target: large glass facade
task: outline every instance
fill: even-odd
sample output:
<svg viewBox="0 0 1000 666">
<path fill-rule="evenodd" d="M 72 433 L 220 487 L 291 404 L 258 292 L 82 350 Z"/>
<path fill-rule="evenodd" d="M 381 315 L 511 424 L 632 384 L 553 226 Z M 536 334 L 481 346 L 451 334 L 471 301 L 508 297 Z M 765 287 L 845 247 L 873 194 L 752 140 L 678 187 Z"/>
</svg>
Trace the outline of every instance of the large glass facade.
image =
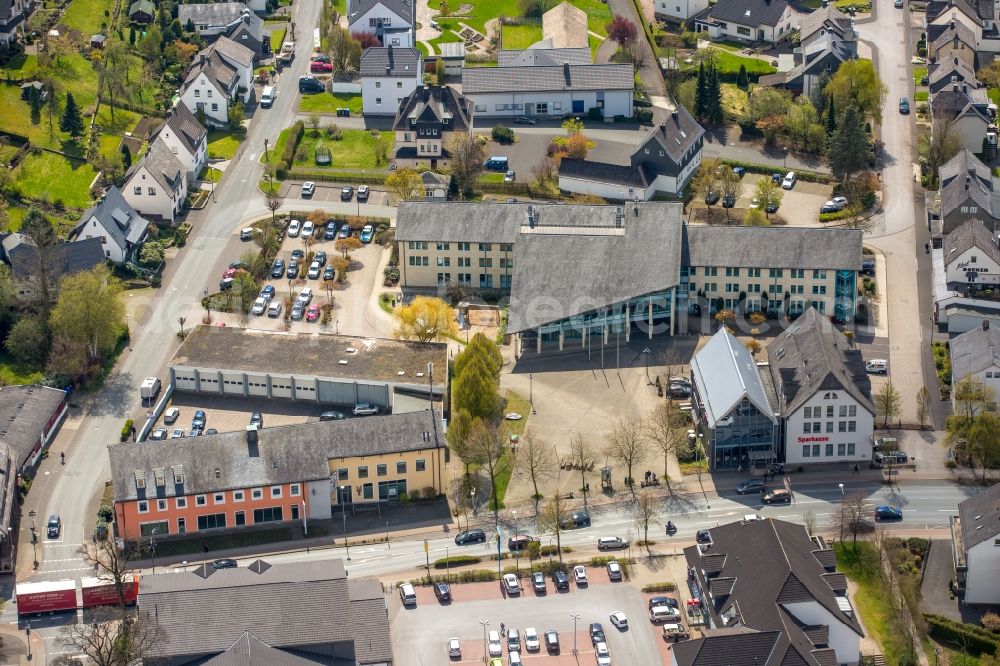
<svg viewBox="0 0 1000 666">
<path fill-rule="evenodd" d="M 654 328 L 654 334 L 669 332 L 671 290 L 627 300 L 628 316 L 626 321 L 625 303 L 617 303 L 603 309 L 594 310 L 575 316 L 549 323 L 538 329 L 543 341 L 558 341 L 561 331 L 564 340 L 581 339 L 585 331 L 589 328 L 592 335 L 602 335 L 604 327 L 608 327 L 609 334 L 624 334 L 626 326 L 636 325 L 642 329 L 650 320 L 650 306 L 652 306 L 652 321 Z"/>
<path fill-rule="evenodd" d="M 857 275 L 855 271 L 847 270 L 841 270 L 836 272 L 835 285 L 835 294 L 834 315 L 837 320 L 844 322 L 850 321 L 854 316 L 857 290 L 856 277 Z"/>
<path fill-rule="evenodd" d="M 737 469 L 750 470 L 756 467 L 765 466 L 775 461 L 775 445 L 777 426 L 748 399 L 744 398 L 728 415 L 720 419 L 714 432 L 710 431 L 709 442 L 710 449 L 709 454 L 713 470 Z"/>
</svg>

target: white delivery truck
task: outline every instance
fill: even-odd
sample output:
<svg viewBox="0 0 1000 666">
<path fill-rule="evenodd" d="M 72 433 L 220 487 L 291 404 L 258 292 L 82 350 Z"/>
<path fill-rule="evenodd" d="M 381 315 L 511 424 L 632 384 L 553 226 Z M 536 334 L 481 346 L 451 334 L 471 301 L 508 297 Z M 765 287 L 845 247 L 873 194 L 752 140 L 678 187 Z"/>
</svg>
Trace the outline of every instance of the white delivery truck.
<svg viewBox="0 0 1000 666">
<path fill-rule="evenodd" d="M 161 387 L 161 382 L 159 378 L 153 377 L 147 377 L 142 382 L 140 390 L 140 395 L 143 400 L 151 401 L 157 397 Z"/>
</svg>

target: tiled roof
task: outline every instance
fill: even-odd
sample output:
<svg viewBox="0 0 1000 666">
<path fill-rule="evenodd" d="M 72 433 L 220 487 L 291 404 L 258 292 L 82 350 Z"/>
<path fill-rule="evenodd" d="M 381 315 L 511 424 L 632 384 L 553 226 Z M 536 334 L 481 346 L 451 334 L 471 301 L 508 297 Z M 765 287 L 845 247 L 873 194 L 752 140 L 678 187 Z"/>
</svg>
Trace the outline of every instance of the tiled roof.
<svg viewBox="0 0 1000 666">
<path fill-rule="evenodd" d="M 956 260 L 966 251 L 974 247 L 981 251 L 1000 266 L 1000 248 L 997 237 L 983 222 L 977 219 L 970 219 L 963 223 L 945 236 L 943 240 L 943 253 L 945 265 L 949 265 Z"/>
<path fill-rule="evenodd" d="M 840 229 L 719 226 L 685 225 L 684 266 L 705 266 L 799 268 L 803 266 L 834 270 L 840 269 L 861 270 L 862 231 L 858 230 Z"/>
<path fill-rule="evenodd" d="M 768 401 L 756 362 L 748 349 L 731 334 L 724 326 L 697 352 L 691 362 L 691 372 L 701 404 L 706 414 L 708 428 L 714 429 L 718 421 L 726 417 L 746 397 L 763 416 L 776 424 L 775 409 Z M 720 549 L 719 553 L 727 552 Z"/>
<path fill-rule="evenodd" d="M 393 127 L 394 130 L 404 130 L 410 128 L 410 122 L 443 124 L 445 119 L 449 120 L 448 125 L 444 127 L 444 131 L 457 131 L 466 132 L 472 128 L 473 103 L 449 86 L 419 86 L 411 95 L 404 99 L 396 116 Z"/>
<path fill-rule="evenodd" d="M 360 17 L 378 4 L 381 4 L 394 13 L 400 18 L 406 20 L 411 26 L 414 22 L 414 10 L 415 2 L 412 0 L 350 0 L 348 11 L 348 17 L 356 16 Z"/>
<path fill-rule="evenodd" d="M 194 155 L 198 152 L 199 146 L 207 137 L 207 129 L 201 125 L 185 104 L 180 103 L 174 106 L 163 127 L 167 127 L 182 143 L 189 154 Z"/>
<path fill-rule="evenodd" d="M 799 25 L 799 29 L 802 40 L 806 40 L 819 30 L 824 29 L 834 29 L 842 35 L 849 33 L 853 39 L 852 19 L 841 11 L 834 2 L 830 2 L 825 5 L 801 17 Z"/>
<path fill-rule="evenodd" d="M 573 64 L 588 64 L 592 63 L 591 52 L 589 48 L 560 48 L 534 47 L 529 49 L 519 50 L 501 50 L 498 55 L 498 66 L 502 67 L 521 66 L 560 66 L 566 63 Z"/>
<path fill-rule="evenodd" d="M 630 90 L 634 88 L 633 68 L 631 64 L 589 64 L 583 65 L 565 64 L 561 66 L 519 66 L 463 68 L 462 73 L 463 93 L 467 95 L 479 93 L 508 92 L 529 92 L 591 90 Z"/>
<path fill-rule="evenodd" d="M 152 0 L 135 0 L 129 5 L 128 13 L 129 17 L 138 12 L 142 12 L 151 16 L 155 16 L 155 6 Z"/>
<path fill-rule="evenodd" d="M 984 324 L 959 335 L 952 339 L 949 346 L 951 354 L 952 372 L 953 383 L 957 383 L 966 377 L 978 373 L 995 365 L 1000 367 L 1000 327 L 988 324 Z"/>
<path fill-rule="evenodd" d="M 176 191 L 184 178 L 184 167 L 162 139 L 158 138 L 153 141 L 143 160 L 134 163 L 125 176 L 126 187 L 128 187 L 131 177 L 141 168 L 145 167 L 156 181 L 170 192 Z"/>
<path fill-rule="evenodd" d="M 633 158 L 653 141 L 665 150 L 675 164 L 682 164 L 684 155 L 692 147 L 704 136 L 704 130 L 699 124 L 682 105 L 678 105 L 665 120 L 653 128 L 633 154 Z"/>
<path fill-rule="evenodd" d="M 81 271 L 90 269 L 105 262 L 105 255 L 100 238 L 96 237 L 68 243 L 60 243 L 45 249 L 48 277 L 54 287 L 62 277 Z M 38 265 L 38 249 L 24 237 L 20 237 L 21 242 L 7 252 L 13 276 L 17 280 L 25 280 L 37 277 Z"/>
<path fill-rule="evenodd" d="M 789 4 L 786 0 L 719 0 L 709 13 L 710 17 L 717 21 L 736 23 L 749 26 L 763 25 L 773 27 L 777 25 Z"/>
<path fill-rule="evenodd" d="M 991 190 L 992 186 L 992 179 L 987 175 L 987 180 L 981 179 L 979 169 L 971 162 L 968 169 L 959 172 L 952 176 L 952 170 L 948 171 L 949 177 L 947 181 L 943 181 L 939 193 L 941 217 L 945 217 L 967 202 L 972 200 L 980 210 L 983 217 L 989 219 L 993 213 L 992 207 L 993 195 Z"/>
<path fill-rule="evenodd" d="M 203 3 L 180 4 L 177 8 L 178 19 L 183 27 L 189 19 L 196 25 L 202 24 L 212 26 L 225 26 L 245 16 L 248 11 L 252 15 L 254 14 L 243 2 L 211 2 Z"/>
<path fill-rule="evenodd" d="M 589 50 L 587 14 L 581 9 L 564 0 L 542 15 L 542 30 L 544 38 L 550 39 L 554 47 L 558 48 L 575 47 Z"/>
<path fill-rule="evenodd" d="M 39 385 L 12 385 L 0 388 L 0 441 L 9 447 L 16 466 L 19 467 L 25 463 L 39 440 L 47 424 L 66 399 L 65 391 Z"/>
<path fill-rule="evenodd" d="M 565 177 L 620 185 L 624 187 L 632 187 L 644 190 L 648 185 L 643 169 L 627 165 L 614 164 L 589 160 L 564 157 L 560 160 L 558 173 L 560 177 Z"/>
<path fill-rule="evenodd" d="M 1000 484 L 995 484 L 989 488 L 959 503 L 958 507 L 963 545 L 966 551 L 982 542 L 996 538 L 1000 533 Z"/>
<path fill-rule="evenodd" d="M 119 189 L 113 185 L 107 192 L 103 200 L 97 206 L 87 209 L 81 217 L 73 233 L 75 237 L 95 218 L 117 246 L 123 249 L 140 243 L 146 235 L 150 222 L 144 218 L 126 202 Z"/>
<path fill-rule="evenodd" d="M 420 70 L 421 54 L 416 48 L 384 47 L 370 47 L 362 54 L 360 62 L 360 76 L 376 77 L 420 78 L 421 74 Z"/>
<path fill-rule="evenodd" d="M 217 52 L 230 59 L 246 67 L 253 67 L 254 52 L 245 46 L 225 36 L 221 36 L 206 49 L 206 53 Z"/>
</svg>

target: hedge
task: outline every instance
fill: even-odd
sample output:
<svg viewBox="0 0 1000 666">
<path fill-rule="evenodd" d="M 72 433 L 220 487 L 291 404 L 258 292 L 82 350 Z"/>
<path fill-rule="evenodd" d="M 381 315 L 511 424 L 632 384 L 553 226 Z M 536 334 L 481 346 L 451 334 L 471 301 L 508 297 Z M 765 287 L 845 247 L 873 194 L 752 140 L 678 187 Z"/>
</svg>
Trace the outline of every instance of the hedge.
<svg viewBox="0 0 1000 666">
<path fill-rule="evenodd" d="M 931 614 L 925 614 L 930 636 L 958 649 L 968 652 L 971 656 L 978 657 L 982 654 L 993 654 L 1000 653 L 1000 637 L 984 628 L 974 625 L 958 623 L 942 616 Z"/>
<path fill-rule="evenodd" d="M 719 161 L 732 167 L 740 166 L 749 172 L 769 175 L 784 170 L 783 167 L 731 160 L 723 158 Z M 802 170 L 795 170 L 798 179 L 807 182 L 814 182 L 824 184 L 832 182 L 834 178 L 830 175 L 817 172 Z"/>
<path fill-rule="evenodd" d="M 304 122 L 298 121 L 291 126 L 292 131 L 285 145 L 280 158 L 283 163 L 283 167 L 286 171 L 290 169 L 293 163 L 295 154 L 298 146 L 304 135 Z"/>
<path fill-rule="evenodd" d="M 470 555 L 458 555 L 435 560 L 433 566 L 437 569 L 443 569 L 457 566 L 461 566 L 473 564 L 477 564 L 481 562 L 481 557 Z"/>
<path fill-rule="evenodd" d="M 497 580 L 498 576 L 496 571 L 480 569 L 473 569 L 471 570 L 461 570 L 445 575 L 440 575 L 424 576 L 408 581 L 414 585 L 431 585 L 438 582 L 444 582 L 453 583 L 458 582 L 462 583 L 469 582 L 485 582 Z"/>
<path fill-rule="evenodd" d="M 312 169 L 295 167 L 286 171 L 286 177 L 292 179 L 331 182 L 340 182 L 354 184 L 384 184 L 387 174 L 382 172 L 360 171 L 355 172 L 347 171 L 335 171 L 324 169 Z"/>
<path fill-rule="evenodd" d="M 819 213 L 819 222 L 831 222 L 849 218 L 852 214 L 850 210 L 846 209 L 831 213 Z"/>
<path fill-rule="evenodd" d="M 659 582 L 655 583 L 649 584 L 641 588 L 642 593 L 674 592 L 677 589 L 675 584 L 672 582 Z"/>
</svg>

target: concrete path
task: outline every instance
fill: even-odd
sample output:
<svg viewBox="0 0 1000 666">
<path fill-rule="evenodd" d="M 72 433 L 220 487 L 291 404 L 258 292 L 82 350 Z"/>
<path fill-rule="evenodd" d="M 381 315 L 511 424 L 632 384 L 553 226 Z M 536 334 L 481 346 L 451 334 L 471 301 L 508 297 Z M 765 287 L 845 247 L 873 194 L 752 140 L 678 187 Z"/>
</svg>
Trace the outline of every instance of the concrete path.
<svg viewBox="0 0 1000 666">
<path fill-rule="evenodd" d="M 645 32 L 641 29 L 646 20 L 639 16 L 632 0 L 607 0 L 613 15 L 625 17 L 635 23 L 640 33 L 640 38 L 636 40 L 637 47 L 641 50 L 644 63 L 639 72 L 640 78 L 645 86 L 648 95 L 663 96 L 667 95 L 665 82 L 661 73 L 654 53 L 651 46 L 645 37 Z"/>
</svg>

